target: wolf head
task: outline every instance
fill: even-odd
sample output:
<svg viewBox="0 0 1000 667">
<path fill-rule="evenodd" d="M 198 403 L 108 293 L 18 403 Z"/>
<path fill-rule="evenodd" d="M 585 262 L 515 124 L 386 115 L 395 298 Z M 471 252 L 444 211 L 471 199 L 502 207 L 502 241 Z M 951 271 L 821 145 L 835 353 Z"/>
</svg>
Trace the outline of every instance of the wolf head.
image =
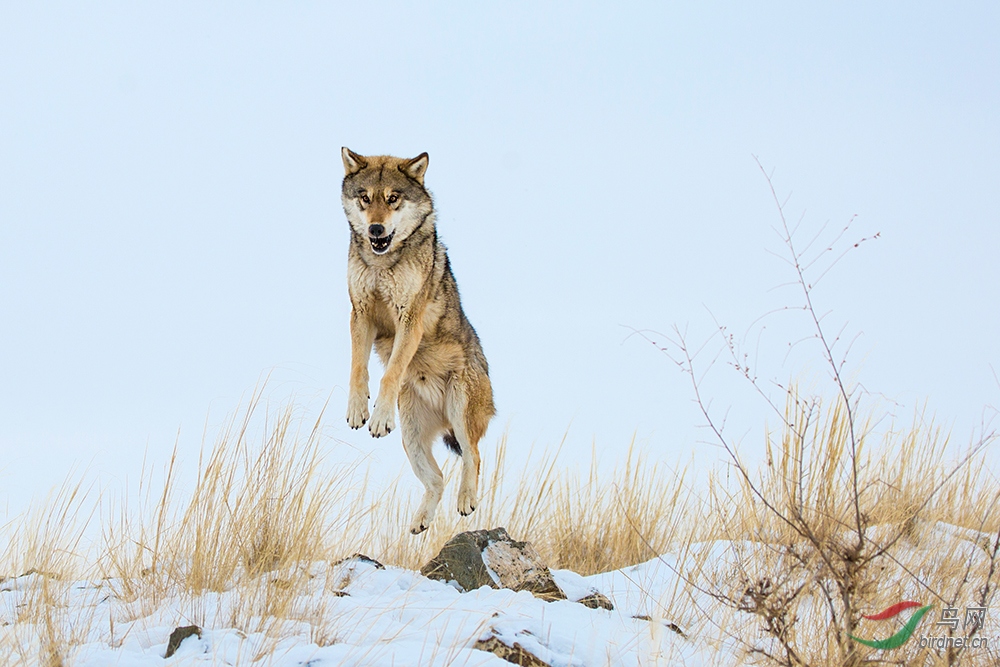
<svg viewBox="0 0 1000 667">
<path fill-rule="evenodd" d="M 373 253 L 383 255 L 398 249 L 409 237 L 425 223 L 433 210 L 432 199 L 423 184 L 429 158 L 426 152 L 412 159 L 404 159 L 388 156 L 361 156 L 344 147 L 342 151 L 345 173 L 342 188 L 342 204 L 353 232 L 362 239 L 366 239 Z"/>
</svg>

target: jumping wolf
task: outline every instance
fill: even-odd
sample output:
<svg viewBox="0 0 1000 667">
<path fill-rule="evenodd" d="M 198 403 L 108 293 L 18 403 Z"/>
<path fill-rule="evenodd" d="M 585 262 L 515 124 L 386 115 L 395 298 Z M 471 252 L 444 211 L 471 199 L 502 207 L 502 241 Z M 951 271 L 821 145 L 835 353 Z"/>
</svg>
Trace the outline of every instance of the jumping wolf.
<svg viewBox="0 0 1000 667">
<path fill-rule="evenodd" d="M 413 470 L 426 490 L 410 528 L 413 535 L 429 527 L 443 492 L 443 476 L 433 456 L 431 447 L 438 435 L 463 461 L 457 511 L 466 516 L 476 509 L 480 459 L 478 444 L 495 412 L 487 362 L 477 335 L 461 308 L 458 289 L 444 245 L 438 240 L 432 198 L 423 183 L 429 157 L 426 152 L 412 159 L 359 155 L 346 148 L 341 149 L 345 172 L 341 198 L 351 232 L 348 260 L 348 288 L 352 306 L 350 322 L 352 354 L 347 416 L 349 426 L 356 430 L 368 422 L 372 437 L 386 436 L 395 426 L 395 409 L 398 402 L 403 445 Z M 369 390 L 368 362 L 373 344 L 386 369 L 370 420 L 368 408 Z"/>
</svg>

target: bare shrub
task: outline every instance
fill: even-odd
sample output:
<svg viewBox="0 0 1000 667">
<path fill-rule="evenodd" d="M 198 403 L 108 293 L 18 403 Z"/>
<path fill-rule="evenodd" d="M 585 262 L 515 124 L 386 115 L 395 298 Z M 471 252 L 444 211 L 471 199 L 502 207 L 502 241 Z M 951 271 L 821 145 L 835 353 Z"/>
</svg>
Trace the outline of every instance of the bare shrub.
<svg viewBox="0 0 1000 667">
<path fill-rule="evenodd" d="M 938 433 L 914 427 L 904 432 L 889 431 L 881 443 L 872 443 L 876 414 L 861 411 L 862 393 L 843 378 L 850 343 L 841 330 L 831 336 L 813 302 L 813 288 L 847 252 L 869 239 L 840 245 L 851 223 L 807 258 L 797 246 L 796 228 L 790 228 L 770 176 L 764 172 L 780 218 L 779 233 L 802 300 L 788 309 L 801 311 L 812 326 L 811 336 L 830 374 L 835 400 L 826 406 L 818 395 L 800 395 L 795 387 L 784 387 L 785 406 L 775 404 L 733 336 L 720 326 L 723 354 L 781 421 L 781 429 L 767 438 L 764 464 L 758 469 L 746 462 L 701 393 L 704 370 L 696 364 L 697 355 L 676 327 L 666 346 L 656 345 L 690 378 L 693 394 L 708 428 L 729 459 L 728 471 L 715 475 L 708 494 L 721 541 L 694 547 L 700 555 L 677 567 L 687 585 L 686 594 L 723 643 L 738 647 L 744 659 L 782 666 L 892 664 L 989 664 L 997 653 L 951 649 L 942 655 L 914 643 L 890 652 L 856 642 L 863 616 L 906 598 L 954 608 L 961 601 L 987 607 L 996 597 L 1000 516 L 991 510 L 1000 496 L 1000 486 L 980 467 L 986 447 L 997 439 L 996 432 L 986 426 L 965 453 L 949 463 L 944 457 L 946 441 Z M 721 621 L 719 607 L 730 611 Z"/>
</svg>

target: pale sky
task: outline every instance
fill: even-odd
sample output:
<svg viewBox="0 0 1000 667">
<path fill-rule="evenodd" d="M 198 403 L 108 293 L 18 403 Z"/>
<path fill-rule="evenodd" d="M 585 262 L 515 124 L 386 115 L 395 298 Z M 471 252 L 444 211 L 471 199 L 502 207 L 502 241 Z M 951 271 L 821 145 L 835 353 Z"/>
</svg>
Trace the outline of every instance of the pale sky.
<svg viewBox="0 0 1000 667">
<path fill-rule="evenodd" d="M 339 201 L 342 145 L 364 154 L 431 155 L 427 177 L 467 312 L 489 358 L 499 412 L 482 446 L 487 451 L 506 428 L 513 454 L 555 446 L 569 429 L 564 452 L 618 461 L 635 433 L 642 448 L 665 461 L 715 461 L 684 374 L 628 328 L 668 331 L 677 324 L 700 344 L 720 322 L 760 354 L 761 381 L 799 379 L 823 395 L 834 396 L 812 340 L 783 351 L 809 331 L 800 313 L 763 314 L 799 302 L 775 232 L 777 212 L 754 156 L 766 167 L 805 239 L 828 224 L 826 239 L 857 215 L 846 240 L 881 234 L 847 255 L 814 292 L 831 330 L 859 336 L 848 359 L 849 373 L 904 425 L 923 407 L 962 444 L 1000 398 L 1000 314 L 1000 121 L 1000 4 L 907 2 L 851 3 L 444 4 L 236 3 L 3 4 L 0 10 L 0 511 L 16 512 L 75 470 L 109 488 L 133 482 L 146 461 L 165 462 L 175 441 L 188 462 L 262 375 L 272 373 L 268 393 L 275 404 L 294 394 L 306 412 L 327 398 L 331 457 L 365 454 L 394 475 L 405 465 L 398 433 L 376 441 L 344 424 L 349 351 L 346 275 L 348 228 Z M 705 379 L 705 390 L 749 449 L 760 444 L 768 411 L 722 360 Z"/>
</svg>

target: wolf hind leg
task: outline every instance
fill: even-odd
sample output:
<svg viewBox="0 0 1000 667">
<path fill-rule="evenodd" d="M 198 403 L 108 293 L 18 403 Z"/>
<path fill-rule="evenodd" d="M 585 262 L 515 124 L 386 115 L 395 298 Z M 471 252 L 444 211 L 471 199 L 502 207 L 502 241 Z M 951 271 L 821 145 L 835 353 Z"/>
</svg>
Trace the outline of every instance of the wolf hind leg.
<svg viewBox="0 0 1000 667">
<path fill-rule="evenodd" d="M 471 443 L 463 426 L 455 426 L 454 431 L 456 439 L 460 445 L 463 464 L 458 496 L 458 512 L 464 516 L 471 514 L 476 509 L 478 502 L 478 475 L 480 464 L 480 458 L 476 444 Z"/>
<path fill-rule="evenodd" d="M 439 414 L 418 397 L 405 386 L 401 391 L 399 399 L 399 413 L 403 446 L 415 474 L 426 489 L 421 503 L 411 522 L 410 532 L 418 535 L 430 526 L 443 493 L 444 483 L 443 475 L 432 454 L 432 444 L 443 427 Z"/>
<path fill-rule="evenodd" d="M 478 444 L 484 433 L 491 414 L 477 401 L 475 392 L 470 396 L 464 387 L 456 387 L 449 394 L 446 406 L 448 419 L 460 448 L 463 466 L 458 496 L 458 512 L 465 517 L 476 509 L 478 502 L 478 481 L 481 461 Z"/>
</svg>

